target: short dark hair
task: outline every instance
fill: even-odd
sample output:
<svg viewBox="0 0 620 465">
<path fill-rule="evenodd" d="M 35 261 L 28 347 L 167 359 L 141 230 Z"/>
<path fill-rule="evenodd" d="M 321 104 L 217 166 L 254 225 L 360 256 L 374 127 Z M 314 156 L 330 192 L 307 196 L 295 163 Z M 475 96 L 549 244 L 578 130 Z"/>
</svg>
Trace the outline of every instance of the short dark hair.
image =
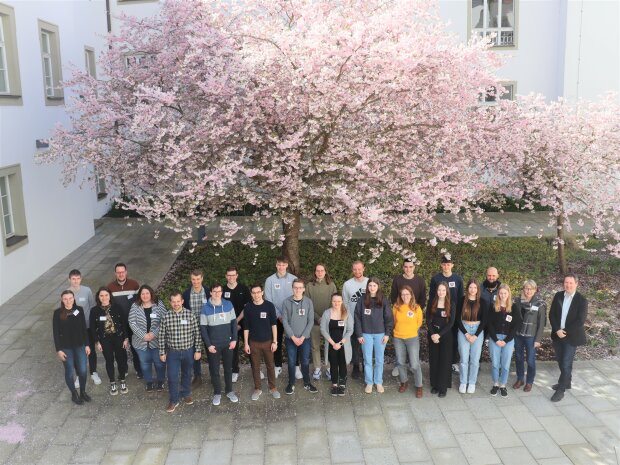
<svg viewBox="0 0 620 465">
<path fill-rule="evenodd" d="M 125 263 L 121 262 L 120 262 L 116 264 L 114 268 L 115 270 L 115 272 L 118 267 L 122 267 L 126 269 L 127 269 L 127 267 Z"/>
<path fill-rule="evenodd" d="M 198 276 L 203 277 L 204 275 L 202 270 L 198 269 L 195 269 L 191 271 L 191 275 L 196 276 Z"/>
<path fill-rule="evenodd" d="M 100 292 L 104 291 L 108 293 L 110 295 L 110 299 L 111 299 L 110 303 L 112 303 L 112 293 L 108 287 L 104 286 L 101 286 L 97 291 L 95 295 L 96 304 L 101 305 L 100 297 L 99 296 Z"/>
<path fill-rule="evenodd" d="M 568 278 L 573 278 L 577 284 L 580 281 L 575 273 L 570 272 L 566 274 L 565 273 L 563 280 L 564 280 Z"/>
<path fill-rule="evenodd" d="M 227 266 L 226 272 L 230 272 L 234 271 L 238 273 L 238 270 L 236 266 L 229 266 L 228 268 Z"/>
<path fill-rule="evenodd" d="M 303 284 L 305 287 L 305 280 L 302 278 L 297 278 L 293 280 L 292 284 L 299 283 Z"/>
<path fill-rule="evenodd" d="M 172 291 L 169 297 L 170 299 L 175 296 L 181 296 L 182 299 L 182 293 L 180 291 L 176 290 L 177 291 Z"/>
<path fill-rule="evenodd" d="M 276 258 L 276 262 L 289 264 L 289 259 L 285 256 L 279 256 Z"/>
<path fill-rule="evenodd" d="M 254 290 L 256 288 L 260 288 L 261 291 L 263 291 L 263 285 L 260 283 L 255 283 L 250 286 L 250 291 Z"/>
<path fill-rule="evenodd" d="M 223 290 L 223 286 L 220 283 L 216 282 L 212 284 L 210 289 L 212 292 L 214 288 L 215 289 L 219 288 Z"/>
<path fill-rule="evenodd" d="M 151 295 L 151 301 L 153 304 L 157 304 L 158 300 L 158 298 L 155 292 L 151 286 L 144 284 L 143 284 L 136 293 L 135 302 L 138 305 L 142 305 L 143 302 L 141 298 L 141 294 L 144 289 L 148 290 Z"/>
<path fill-rule="evenodd" d="M 74 277 L 72 276 L 77 276 L 81 277 L 81 272 L 77 269 L 72 269 L 69 273 L 69 278 Z"/>
</svg>

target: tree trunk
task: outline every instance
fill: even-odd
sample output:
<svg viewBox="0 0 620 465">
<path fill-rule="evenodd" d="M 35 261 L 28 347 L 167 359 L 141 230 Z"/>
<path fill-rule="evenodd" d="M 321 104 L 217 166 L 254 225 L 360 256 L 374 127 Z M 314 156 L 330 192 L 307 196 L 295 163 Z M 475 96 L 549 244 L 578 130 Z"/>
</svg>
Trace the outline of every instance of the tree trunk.
<svg viewBox="0 0 620 465">
<path fill-rule="evenodd" d="M 558 261 L 559 269 L 560 273 L 564 275 L 568 273 L 568 267 L 565 254 L 565 233 L 563 212 L 556 217 L 556 231 L 558 242 Z"/>
<path fill-rule="evenodd" d="M 289 259 L 289 272 L 296 275 L 300 272 L 300 258 L 299 245 L 300 225 L 301 215 L 297 210 L 283 215 L 283 221 L 282 219 L 284 238 L 284 242 L 282 246 L 282 255 Z"/>
</svg>

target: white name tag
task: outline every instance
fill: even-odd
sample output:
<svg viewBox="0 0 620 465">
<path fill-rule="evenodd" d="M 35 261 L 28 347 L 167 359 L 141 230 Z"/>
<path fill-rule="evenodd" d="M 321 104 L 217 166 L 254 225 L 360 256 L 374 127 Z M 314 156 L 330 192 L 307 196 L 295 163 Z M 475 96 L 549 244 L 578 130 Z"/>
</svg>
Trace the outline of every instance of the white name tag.
<svg viewBox="0 0 620 465">
<path fill-rule="evenodd" d="M 449 288 L 454 288 L 456 287 L 456 283 L 454 282 L 449 282 Z"/>
<path fill-rule="evenodd" d="M 153 318 L 158 318 L 158 314 L 156 313 L 151 313 L 150 316 L 153 320 Z"/>
<path fill-rule="evenodd" d="M 509 322 L 511 322 L 513 318 L 512 315 L 507 315 L 506 317 L 506 321 Z"/>
<path fill-rule="evenodd" d="M 441 317 L 446 318 L 447 316 L 447 312 L 444 310 L 442 310 L 441 313 Z"/>
<path fill-rule="evenodd" d="M 202 301 L 203 304 L 205 304 L 209 301 L 205 298 L 203 298 Z"/>
<path fill-rule="evenodd" d="M 219 316 L 219 318 L 223 320 L 224 318 L 225 320 L 225 315 L 224 313 L 220 313 Z"/>
<path fill-rule="evenodd" d="M 370 308 L 366 308 L 364 311 L 365 316 L 366 315 L 370 315 L 371 314 L 371 310 Z"/>
<path fill-rule="evenodd" d="M 107 317 L 105 316 L 100 316 L 99 319 L 101 321 L 106 321 L 107 319 Z"/>
<path fill-rule="evenodd" d="M 127 298 L 128 300 L 132 299 L 133 295 L 128 295 Z"/>
<path fill-rule="evenodd" d="M 413 318 L 414 314 L 414 312 L 413 311 L 409 311 L 408 310 L 407 315 L 409 318 Z"/>
<path fill-rule="evenodd" d="M 78 316 L 79 312 L 79 310 L 75 309 L 77 310 L 74 310 L 73 314 L 74 316 Z"/>
<path fill-rule="evenodd" d="M 189 324 L 188 323 L 188 320 L 182 320 L 181 319 L 180 324 L 185 325 Z"/>
<path fill-rule="evenodd" d="M 231 294 L 230 292 L 225 292 L 224 294 L 224 298 L 229 299 Z"/>
<path fill-rule="evenodd" d="M 493 300 L 495 303 L 497 295 L 493 295 Z"/>
<path fill-rule="evenodd" d="M 84 297 L 80 297 L 78 300 L 81 302 L 85 302 L 86 300 L 86 298 Z"/>
<path fill-rule="evenodd" d="M 338 326 L 340 327 L 344 327 L 345 325 L 345 321 L 343 320 L 339 320 L 338 322 Z"/>
<path fill-rule="evenodd" d="M 281 287 L 280 283 L 274 283 L 274 288 L 279 290 Z"/>
<path fill-rule="evenodd" d="M 304 308 L 300 308 L 298 311 L 298 315 L 300 316 L 304 316 L 305 314 L 305 310 Z"/>
<path fill-rule="evenodd" d="M 267 317 L 267 313 L 265 312 L 260 312 L 260 318 L 265 319 Z"/>
<path fill-rule="evenodd" d="M 531 306 L 531 310 L 534 311 L 538 311 L 539 309 L 539 307 L 537 306 Z"/>
</svg>

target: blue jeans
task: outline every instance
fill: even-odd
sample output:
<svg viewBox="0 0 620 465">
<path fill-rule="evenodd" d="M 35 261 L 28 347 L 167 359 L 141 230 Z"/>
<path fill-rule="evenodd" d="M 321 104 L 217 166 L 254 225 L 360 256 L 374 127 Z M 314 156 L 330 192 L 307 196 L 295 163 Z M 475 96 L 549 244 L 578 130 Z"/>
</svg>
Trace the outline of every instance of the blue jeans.
<svg viewBox="0 0 620 465">
<path fill-rule="evenodd" d="M 566 338 L 562 339 L 555 339 L 552 341 L 556 357 L 560 370 L 560 376 L 558 382 L 559 386 L 558 389 L 562 391 L 571 387 L 572 377 L 572 366 L 577 347 L 572 345 L 565 341 Z"/>
<path fill-rule="evenodd" d="M 495 385 L 505 386 L 508 380 L 511 360 L 514 347 L 514 339 L 507 343 L 503 348 L 496 345 L 492 338 L 489 341 L 489 351 L 492 364 L 492 380 Z M 497 334 L 497 340 L 504 340 L 507 336 L 503 334 Z"/>
<path fill-rule="evenodd" d="M 179 396 L 185 398 L 191 394 L 191 382 L 193 365 L 194 347 L 180 351 L 169 351 L 166 355 L 168 378 L 169 399 L 172 404 L 179 402 Z M 179 371 L 181 375 L 181 389 L 179 393 Z"/>
<path fill-rule="evenodd" d="M 394 337 L 393 342 L 399 374 L 400 382 L 403 383 L 407 382 L 408 378 L 407 369 L 407 355 L 409 355 L 409 366 L 414 374 L 414 385 L 417 387 L 422 387 L 422 371 L 419 358 L 419 337 L 414 337 L 405 339 Z"/>
<path fill-rule="evenodd" d="M 287 351 L 288 365 L 289 384 L 294 385 L 296 380 L 295 376 L 297 356 L 299 351 L 301 369 L 304 384 L 310 384 L 309 368 L 311 348 L 312 348 L 311 342 L 311 338 L 306 338 L 300 346 L 296 346 L 292 339 L 286 337 L 285 342 Z"/>
<path fill-rule="evenodd" d="M 524 381 L 524 377 L 525 373 L 524 368 L 524 363 L 527 359 L 527 377 L 526 384 L 533 384 L 536 372 L 536 350 L 534 346 L 535 341 L 533 336 L 530 337 L 515 335 L 515 359 L 517 380 Z"/>
<path fill-rule="evenodd" d="M 364 343 L 362 345 L 362 349 L 364 360 L 364 375 L 366 384 L 383 384 L 384 353 L 386 345 L 381 341 L 385 335 L 384 333 L 374 334 L 363 333 Z M 374 370 L 373 367 L 373 352 L 374 350 L 375 361 Z"/>
<path fill-rule="evenodd" d="M 152 366 L 154 363 L 158 382 L 159 383 L 164 383 L 166 365 L 159 358 L 159 348 L 136 349 L 139 358 L 142 372 L 146 383 L 153 383 L 152 370 Z"/>
<path fill-rule="evenodd" d="M 458 334 L 458 348 L 460 356 L 460 384 L 464 384 L 475 385 L 477 381 L 480 363 L 479 363 L 481 355 L 484 338 L 484 332 L 481 332 L 473 344 L 468 341 L 463 333 L 459 329 Z M 472 324 L 467 324 L 462 322 L 468 334 L 474 335 L 479 327 L 480 323 Z"/>
<path fill-rule="evenodd" d="M 70 391 L 75 391 L 74 383 L 75 377 L 74 370 L 77 372 L 81 391 L 85 391 L 87 376 L 87 358 L 85 350 L 85 346 L 79 346 L 77 347 L 60 349 L 66 354 L 66 359 L 63 363 L 65 371 L 65 381 Z"/>
</svg>

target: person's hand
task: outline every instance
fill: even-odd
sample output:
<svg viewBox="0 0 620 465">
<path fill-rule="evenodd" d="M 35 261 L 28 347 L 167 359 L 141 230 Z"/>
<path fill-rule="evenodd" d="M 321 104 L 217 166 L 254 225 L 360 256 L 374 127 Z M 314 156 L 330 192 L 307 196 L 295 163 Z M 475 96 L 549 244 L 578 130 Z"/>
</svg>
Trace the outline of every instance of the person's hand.
<svg viewBox="0 0 620 465">
<path fill-rule="evenodd" d="M 102 347 L 100 343 L 98 341 L 95 346 L 95 347 L 98 352 L 102 352 Z"/>
<path fill-rule="evenodd" d="M 500 347 L 504 347 L 506 345 L 505 341 L 501 340 L 498 340 L 496 343 L 497 346 Z"/>
<path fill-rule="evenodd" d="M 271 351 L 274 352 L 277 350 L 277 342 L 272 342 L 271 347 Z"/>
<path fill-rule="evenodd" d="M 479 336 L 473 335 L 469 335 L 468 341 L 469 339 L 470 344 L 474 344 L 476 341 L 478 337 Z"/>
<path fill-rule="evenodd" d="M 535 341 L 534 346 L 535 349 L 540 348 L 541 344 L 540 342 L 536 342 Z"/>
<path fill-rule="evenodd" d="M 215 354 L 216 353 L 216 349 L 214 345 L 212 345 L 208 347 L 208 351 L 211 353 Z"/>
<path fill-rule="evenodd" d="M 229 350 L 234 350 L 237 344 L 237 341 L 231 341 L 229 344 Z"/>
<path fill-rule="evenodd" d="M 165 363 L 166 361 L 166 355 L 164 354 L 165 355 L 160 355 L 160 358 L 161 362 Z"/>
<path fill-rule="evenodd" d="M 438 334 L 432 334 L 431 337 L 431 341 L 432 339 L 433 343 L 438 344 L 440 340 L 440 335 Z"/>
<path fill-rule="evenodd" d="M 67 357 L 65 353 L 61 350 L 57 352 L 57 355 L 60 360 L 60 361 L 65 362 Z"/>
<path fill-rule="evenodd" d="M 126 339 L 124 340 L 122 345 L 123 349 L 127 349 L 129 346 L 129 341 L 130 340 Z"/>
<path fill-rule="evenodd" d="M 250 348 L 249 344 L 245 344 L 244 349 L 245 353 L 249 355 L 250 353 Z"/>
<path fill-rule="evenodd" d="M 387 335 L 385 335 L 382 339 L 382 343 L 383 345 L 387 344 L 388 340 L 389 340 L 389 336 Z"/>
<path fill-rule="evenodd" d="M 200 352 L 195 352 L 194 355 L 194 360 L 196 361 L 200 361 L 202 357 L 202 353 Z"/>
<path fill-rule="evenodd" d="M 362 346 L 365 342 L 364 337 L 359 337 L 358 340 L 358 341 Z"/>
<path fill-rule="evenodd" d="M 85 347 L 85 352 L 87 356 L 89 356 L 91 352 L 91 350 L 89 346 L 87 344 Z"/>
<path fill-rule="evenodd" d="M 337 351 L 338 350 L 341 348 L 340 344 L 335 342 L 332 342 L 331 345 L 333 349 Z"/>
<path fill-rule="evenodd" d="M 566 337 L 566 331 L 563 329 L 561 329 L 556 332 L 556 333 L 558 337 L 562 338 Z"/>
</svg>

